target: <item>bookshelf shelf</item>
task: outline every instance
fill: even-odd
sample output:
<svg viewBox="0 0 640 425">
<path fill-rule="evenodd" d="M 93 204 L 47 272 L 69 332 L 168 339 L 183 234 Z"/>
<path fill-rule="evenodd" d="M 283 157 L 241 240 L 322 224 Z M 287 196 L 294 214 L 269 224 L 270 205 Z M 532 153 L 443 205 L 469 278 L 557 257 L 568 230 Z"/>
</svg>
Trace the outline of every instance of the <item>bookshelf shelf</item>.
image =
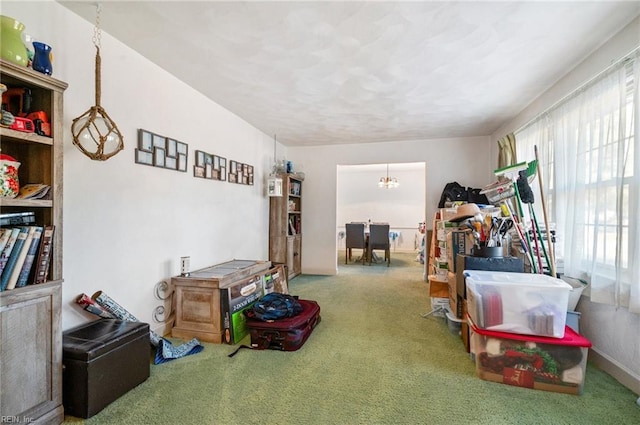
<svg viewBox="0 0 640 425">
<path fill-rule="evenodd" d="M 48 137 L 43 136 L 33 133 L 27 133 L 14 130 L 8 128 L 0 127 L 0 137 L 5 138 L 12 138 L 15 142 L 34 143 L 39 143 L 45 145 L 53 145 L 53 139 Z"/>
<path fill-rule="evenodd" d="M 27 199 L 14 199 L 0 198 L 0 208 L 7 207 L 42 208 L 53 208 L 53 200 Z"/>
<path fill-rule="evenodd" d="M 271 262 L 286 264 L 289 280 L 301 273 L 302 220 L 302 188 L 303 178 L 295 174 L 279 174 L 283 181 L 283 196 L 270 198 L 269 258 Z"/>
<path fill-rule="evenodd" d="M 61 318 L 62 248 L 63 117 L 63 96 L 68 84 L 54 78 L 0 59 L 0 81 L 12 91 L 4 108 L 17 115 L 13 109 L 25 107 L 30 104 L 29 112 L 43 111 L 49 121 L 50 137 L 0 127 L 0 145 L 3 153 L 14 157 L 20 164 L 18 171 L 19 182 L 21 187 L 27 184 L 44 184 L 50 186 L 46 199 L 18 199 L 0 198 L 0 214 L 33 212 L 36 226 L 54 226 L 55 231 L 51 240 L 51 255 L 48 267 L 48 278 L 44 283 L 34 284 L 30 282 L 25 286 L 0 292 L 0 345 L 2 349 L 0 360 L 0 373 L 3 391 L 0 391 L 0 417 L 27 418 L 35 423 L 60 424 L 65 419 L 62 404 L 62 341 Z M 23 96 L 29 96 L 30 102 L 22 104 Z"/>
</svg>

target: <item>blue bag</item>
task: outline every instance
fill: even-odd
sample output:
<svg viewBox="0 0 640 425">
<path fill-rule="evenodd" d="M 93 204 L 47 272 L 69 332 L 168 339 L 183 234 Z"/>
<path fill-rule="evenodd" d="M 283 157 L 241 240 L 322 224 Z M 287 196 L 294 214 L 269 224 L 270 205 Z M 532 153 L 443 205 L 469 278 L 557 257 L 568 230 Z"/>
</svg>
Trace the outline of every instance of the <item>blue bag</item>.
<svg viewBox="0 0 640 425">
<path fill-rule="evenodd" d="M 250 318 L 253 318 L 265 321 L 271 321 L 296 316 L 302 312 L 302 307 L 297 298 L 291 295 L 278 293 L 273 292 L 263 296 L 255 302 L 251 308 L 245 310 L 245 315 Z"/>
</svg>

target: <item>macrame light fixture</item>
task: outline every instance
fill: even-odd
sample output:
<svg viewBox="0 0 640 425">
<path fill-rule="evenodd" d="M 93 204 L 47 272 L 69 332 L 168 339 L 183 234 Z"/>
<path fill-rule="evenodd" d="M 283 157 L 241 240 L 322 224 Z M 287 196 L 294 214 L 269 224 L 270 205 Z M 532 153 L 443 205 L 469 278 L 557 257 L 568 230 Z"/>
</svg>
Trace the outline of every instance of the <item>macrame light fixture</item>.
<svg viewBox="0 0 640 425">
<path fill-rule="evenodd" d="M 389 176 L 389 164 L 387 164 L 387 170 L 386 177 L 382 177 L 379 179 L 378 186 L 381 188 L 389 189 L 394 188 L 398 188 L 399 184 L 398 180 L 394 177 L 393 178 Z"/>
<path fill-rule="evenodd" d="M 117 126 L 100 104 L 101 92 L 101 59 L 100 55 L 101 39 L 100 18 L 101 4 L 97 4 L 96 21 L 94 31 L 93 42 L 96 48 L 95 69 L 95 106 L 92 107 L 79 117 L 73 120 L 72 127 L 73 143 L 81 152 L 93 160 L 105 161 L 116 154 L 124 148 L 123 137 Z"/>
</svg>

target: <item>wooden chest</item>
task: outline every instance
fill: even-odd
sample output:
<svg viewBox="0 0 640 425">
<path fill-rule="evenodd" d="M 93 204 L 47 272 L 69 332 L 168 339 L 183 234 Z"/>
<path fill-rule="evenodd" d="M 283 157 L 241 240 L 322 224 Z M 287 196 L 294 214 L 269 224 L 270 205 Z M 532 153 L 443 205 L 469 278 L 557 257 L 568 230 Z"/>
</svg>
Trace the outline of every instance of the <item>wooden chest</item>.
<svg viewBox="0 0 640 425">
<path fill-rule="evenodd" d="M 172 330 L 172 337 L 186 339 L 197 338 L 202 341 L 216 343 L 223 342 L 224 327 L 222 322 L 221 299 L 221 293 L 227 289 L 241 284 L 249 279 L 263 276 L 271 267 L 271 261 L 234 260 L 191 272 L 189 276 L 177 276 L 170 279 L 175 290 L 176 304 L 176 317 L 174 326 Z"/>
</svg>

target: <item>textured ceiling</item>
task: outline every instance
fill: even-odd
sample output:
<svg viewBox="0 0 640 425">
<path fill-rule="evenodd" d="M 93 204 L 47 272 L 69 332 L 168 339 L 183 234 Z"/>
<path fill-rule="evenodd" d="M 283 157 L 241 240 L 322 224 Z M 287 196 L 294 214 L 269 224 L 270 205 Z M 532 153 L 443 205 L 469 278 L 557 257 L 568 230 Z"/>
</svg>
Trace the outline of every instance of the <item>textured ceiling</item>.
<svg viewBox="0 0 640 425">
<path fill-rule="evenodd" d="M 490 135 L 640 13 L 639 1 L 537 2 L 344 2 L 306 1 L 292 2 L 144 1 L 102 1 L 101 28 L 268 135 L 276 134 L 279 142 L 291 146 L 374 142 Z M 96 15 L 96 2 L 58 2 L 93 23 Z"/>
</svg>

